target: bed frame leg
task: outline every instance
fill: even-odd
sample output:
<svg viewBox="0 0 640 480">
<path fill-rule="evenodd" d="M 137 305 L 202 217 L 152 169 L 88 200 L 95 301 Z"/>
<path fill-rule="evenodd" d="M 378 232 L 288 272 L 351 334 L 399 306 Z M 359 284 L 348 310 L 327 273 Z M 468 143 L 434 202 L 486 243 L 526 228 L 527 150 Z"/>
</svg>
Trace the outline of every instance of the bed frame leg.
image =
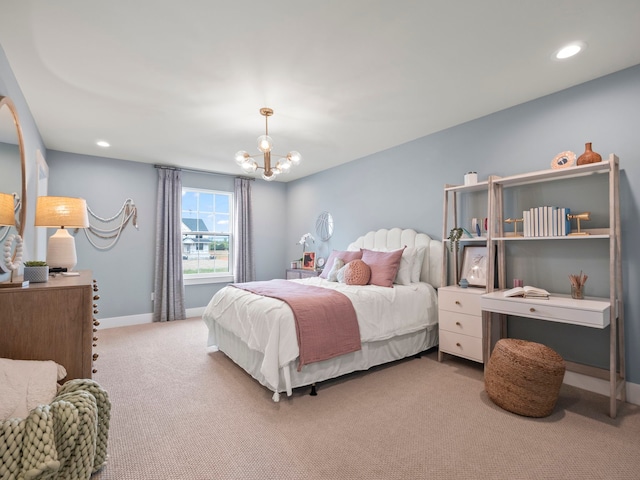
<svg viewBox="0 0 640 480">
<path fill-rule="evenodd" d="M 311 389 L 310 396 L 317 396 L 316 384 L 314 382 L 311 386 Z"/>
</svg>

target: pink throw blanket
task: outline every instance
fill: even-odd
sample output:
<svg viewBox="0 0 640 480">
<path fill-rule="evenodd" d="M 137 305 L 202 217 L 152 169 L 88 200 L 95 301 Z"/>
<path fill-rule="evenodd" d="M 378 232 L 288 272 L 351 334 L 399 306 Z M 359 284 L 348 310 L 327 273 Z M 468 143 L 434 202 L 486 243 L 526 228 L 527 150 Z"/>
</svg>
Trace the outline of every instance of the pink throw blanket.
<svg viewBox="0 0 640 480">
<path fill-rule="evenodd" d="M 330 289 L 296 283 L 285 280 L 272 280 L 234 284 L 232 286 L 260 295 L 280 299 L 289 305 L 294 314 L 299 351 L 298 372 L 304 365 L 360 350 L 361 344 L 359 328 L 355 311 L 351 302 L 344 294 Z"/>
</svg>

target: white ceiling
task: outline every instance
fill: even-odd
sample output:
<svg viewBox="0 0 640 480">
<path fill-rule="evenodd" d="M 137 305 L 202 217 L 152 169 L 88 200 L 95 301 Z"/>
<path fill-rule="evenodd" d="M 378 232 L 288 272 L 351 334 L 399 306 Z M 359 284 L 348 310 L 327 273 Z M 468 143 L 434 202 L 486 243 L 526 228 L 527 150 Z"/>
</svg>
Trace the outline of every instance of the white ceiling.
<svg viewBox="0 0 640 480">
<path fill-rule="evenodd" d="M 300 150 L 304 162 L 279 180 L 286 181 L 308 175 L 640 63 L 640 0 L 322 0 L 233 0 L 103 0 L 0 0 L 0 40 L 48 149 L 228 173 L 240 173 L 232 158 L 238 149 L 256 153 L 256 138 L 264 132 L 264 118 L 258 112 L 264 105 L 275 109 L 268 126 L 277 153 Z M 587 43 L 586 52 L 562 62 L 551 59 L 555 50 L 576 39 Z M 107 140 L 112 146 L 106 150 L 95 145 L 97 139 Z"/>
</svg>

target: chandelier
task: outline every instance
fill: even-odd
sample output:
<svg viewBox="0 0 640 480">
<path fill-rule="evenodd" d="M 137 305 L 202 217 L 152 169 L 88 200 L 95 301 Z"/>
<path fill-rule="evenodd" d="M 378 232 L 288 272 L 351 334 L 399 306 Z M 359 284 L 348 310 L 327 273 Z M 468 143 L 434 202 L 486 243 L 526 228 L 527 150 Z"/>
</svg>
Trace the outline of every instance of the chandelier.
<svg viewBox="0 0 640 480">
<path fill-rule="evenodd" d="M 272 154 L 272 149 L 273 145 L 272 140 L 268 133 L 268 117 L 273 115 L 273 109 L 264 107 L 260 109 L 260 114 L 265 117 L 265 135 L 261 135 L 257 140 L 258 144 L 258 149 L 263 155 L 263 166 L 259 166 L 253 158 L 261 154 L 251 155 L 245 151 L 238 151 L 235 155 L 235 162 L 242 167 L 245 172 L 252 173 L 259 169 L 263 169 L 262 178 L 267 181 L 273 181 L 277 175 L 288 172 L 292 165 L 298 165 L 302 158 L 299 152 L 295 151 L 291 151 L 285 156 Z M 271 156 L 279 158 L 274 167 L 271 166 Z"/>
</svg>

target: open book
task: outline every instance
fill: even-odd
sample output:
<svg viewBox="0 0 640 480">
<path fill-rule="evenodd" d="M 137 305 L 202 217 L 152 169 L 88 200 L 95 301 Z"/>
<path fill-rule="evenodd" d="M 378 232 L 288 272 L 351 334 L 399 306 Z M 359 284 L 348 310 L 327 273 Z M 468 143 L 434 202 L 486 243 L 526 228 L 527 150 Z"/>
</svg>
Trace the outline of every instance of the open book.
<svg viewBox="0 0 640 480">
<path fill-rule="evenodd" d="M 505 291 L 504 294 L 505 297 L 513 297 L 536 298 L 541 298 L 548 299 L 550 294 L 544 289 L 531 286 L 526 286 L 522 287 L 516 287 Z"/>
</svg>

